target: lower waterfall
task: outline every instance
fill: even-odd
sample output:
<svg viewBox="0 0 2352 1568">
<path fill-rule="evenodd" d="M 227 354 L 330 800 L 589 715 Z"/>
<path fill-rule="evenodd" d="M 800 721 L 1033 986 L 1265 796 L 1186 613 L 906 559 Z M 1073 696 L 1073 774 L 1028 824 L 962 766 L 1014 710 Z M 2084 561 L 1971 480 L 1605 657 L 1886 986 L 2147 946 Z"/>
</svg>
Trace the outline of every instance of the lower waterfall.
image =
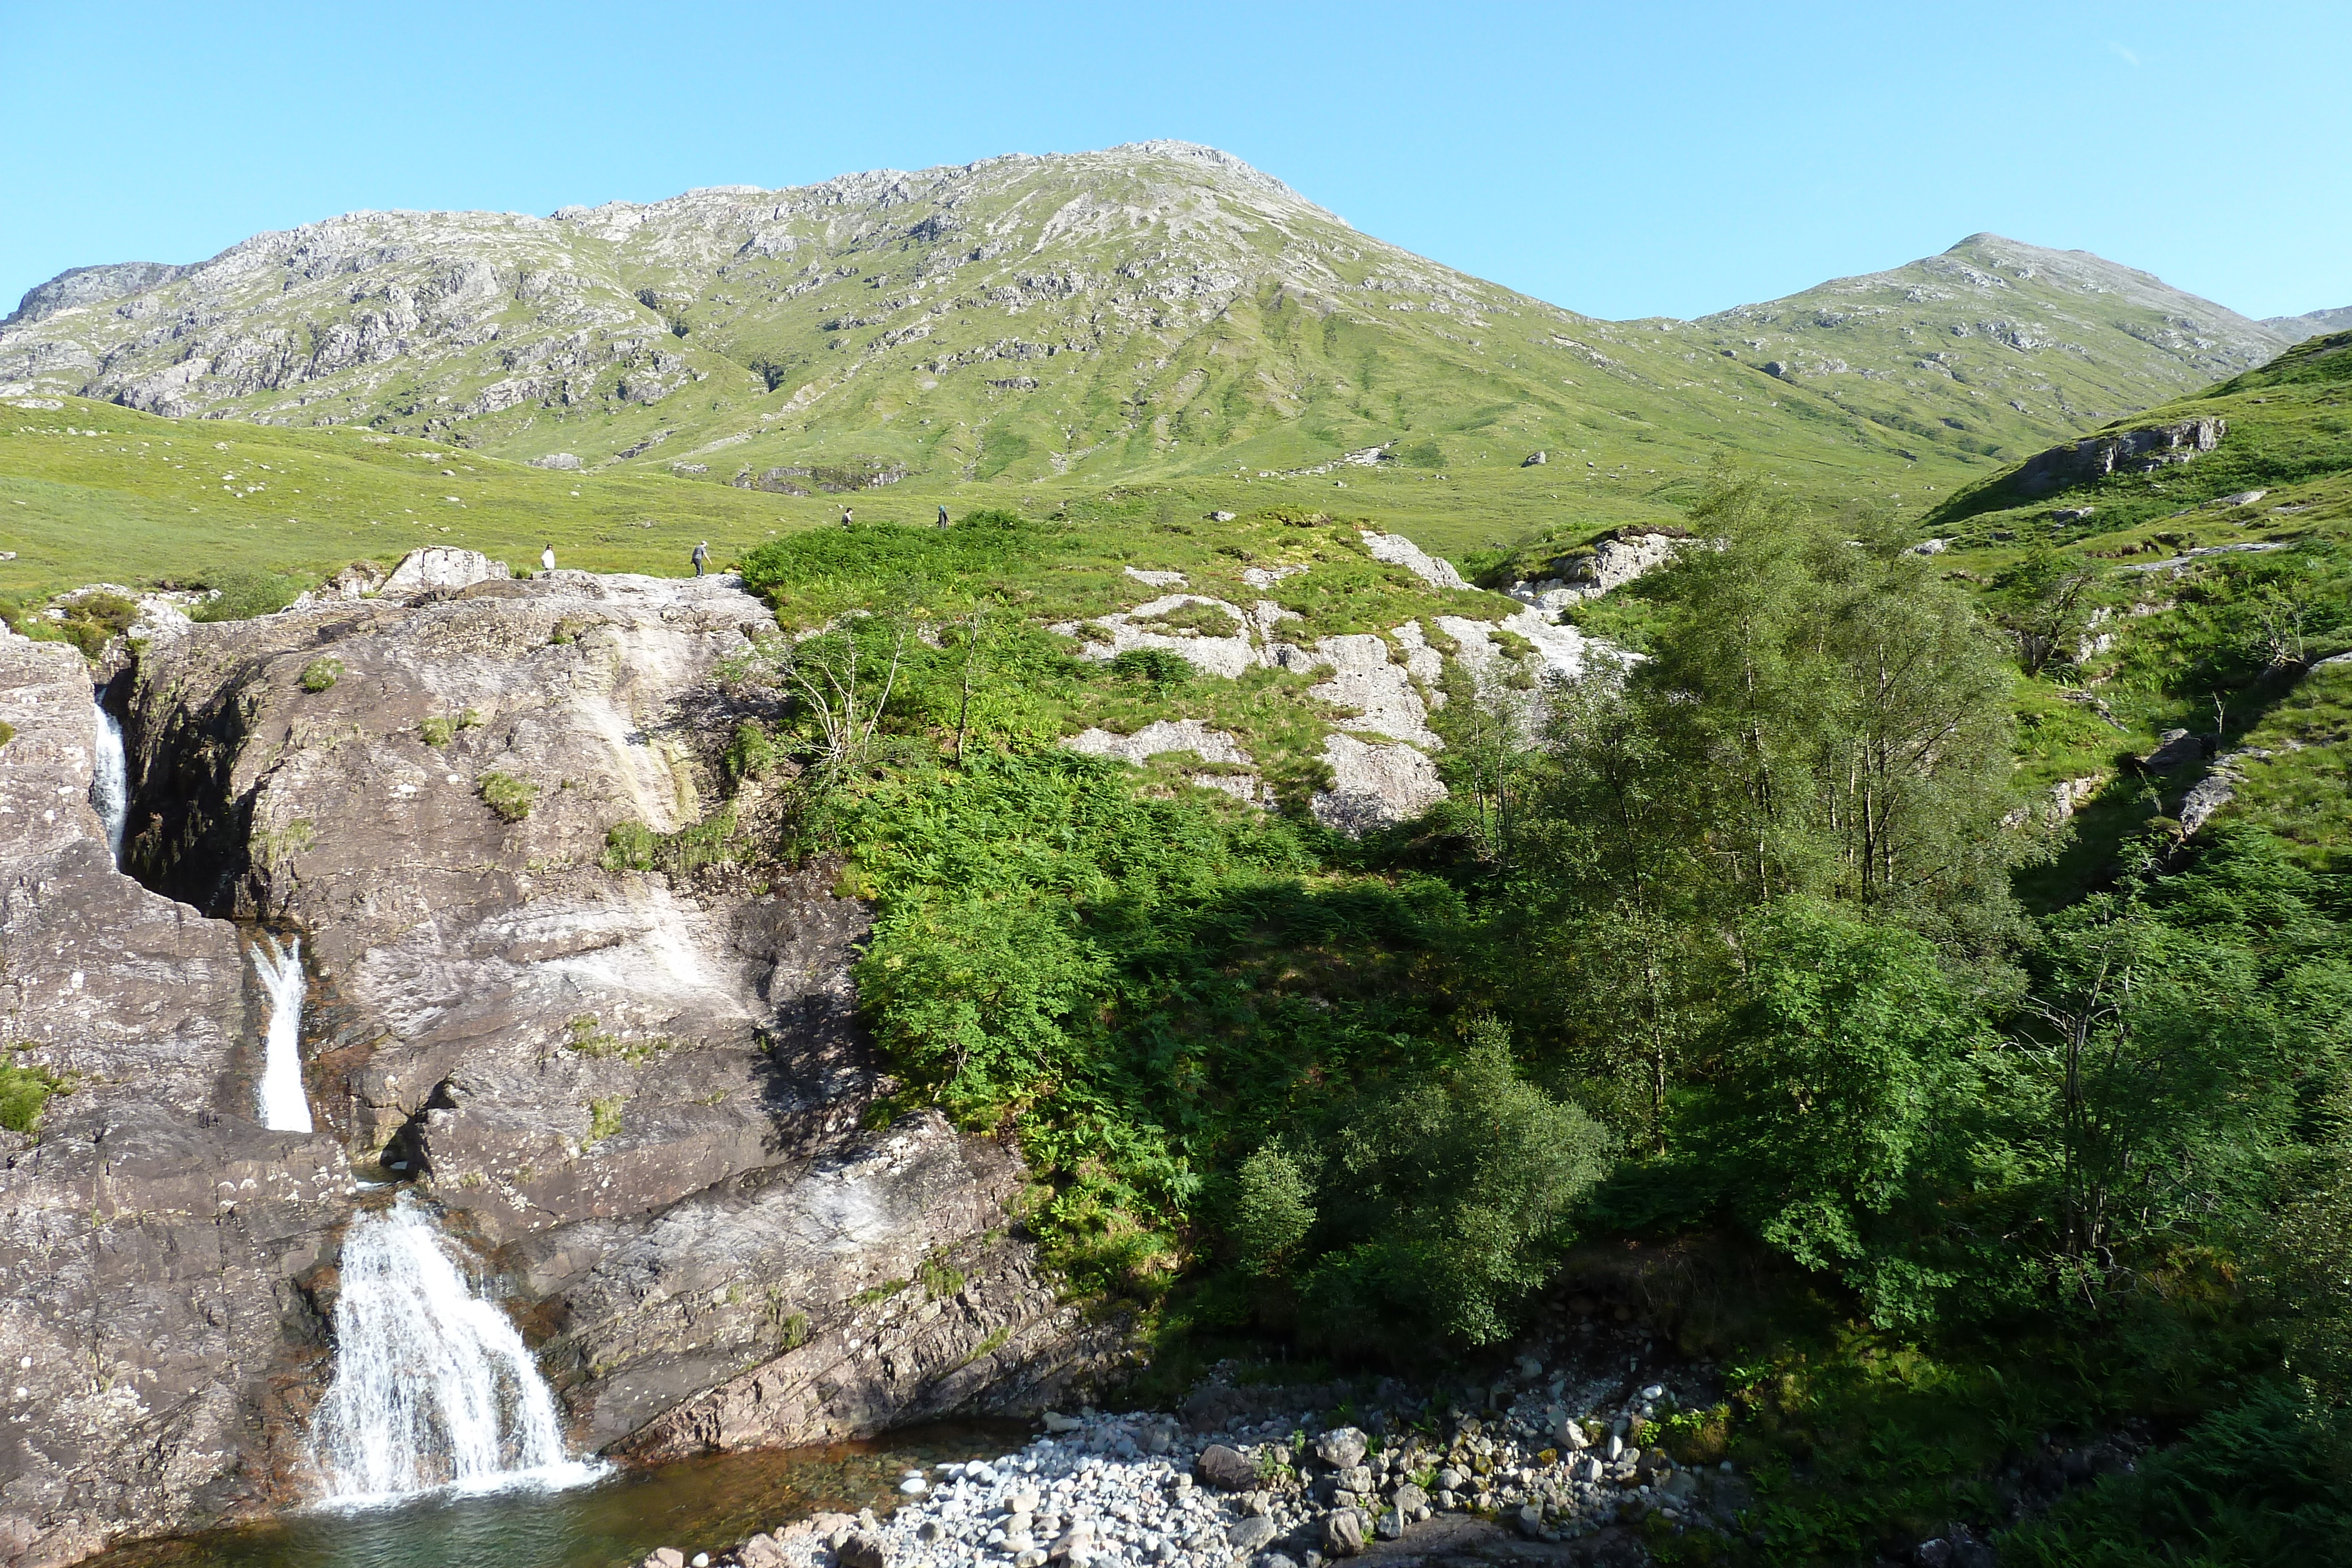
<svg viewBox="0 0 2352 1568">
<path fill-rule="evenodd" d="M 265 1035 L 264 1069 L 257 1090 L 257 1113 L 265 1128 L 310 1134 L 313 1124 L 303 1080 L 299 1047 L 299 1029 L 306 991 L 306 978 L 300 964 L 299 939 L 289 939 L 282 950 L 268 934 L 260 934 L 253 949 L 255 964 L 271 1008 Z"/>
<path fill-rule="evenodd" d="M 517 1484 L 560 1487 L 594 1479 L 604 1467 L 568 1460 L 551 1393 L 518 1332 L 497 1303 L 472 1288 L 457 1253 L 423 1207 L 404 1193 L 388 1211 L 354 1217 L 341 1250 L 340 1294 L 334 1311 L 336 1354 L 334 1376 L 316 1412 L 311 1448 L 328 1502 L 360 1503 L 388 1500 L 440 1488 L 474 1491 Z"/>
<path fill-rule="evenodd" d="M 120 721 L 100 703 L 96 705 L 97 727 L 89 800 L 102 821 L 113 862 L 121 865 L 127 818 L 129 787 L 125 739 Z"/>
</svg>

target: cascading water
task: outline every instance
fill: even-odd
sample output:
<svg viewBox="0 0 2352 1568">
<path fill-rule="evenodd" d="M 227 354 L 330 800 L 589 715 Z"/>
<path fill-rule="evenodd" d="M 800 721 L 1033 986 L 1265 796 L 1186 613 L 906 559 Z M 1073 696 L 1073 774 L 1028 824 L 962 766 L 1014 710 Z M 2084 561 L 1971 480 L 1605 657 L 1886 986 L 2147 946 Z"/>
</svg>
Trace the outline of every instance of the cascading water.
<svg viewBox="0 0 2352 1568">
<path fill-rule="evenodd" d="M 112 859 L 119 867 L 121 859 L 129 800 L 127 758 L 124 736 L 120 722 L 100 703 L 95 706 L 98 722 L 89 798 L 104 826 Z"/>
<path fill-rule="evenodd" d="M 299 939 L 289 939 L 283 949 L 266 932 L 259 936 L 253 950 L 256 967 L 271 1008 L 265 1038 L 264 1069 L 257 1090 L 257 1113 L 265 1128 L 307 1134 L 313 1131 L 299 1056 L 299 1030 L 307 983 L 300 963 Z"/>
<path fill-rule="evenodd" d="M 553 1398 L 518 1332 L 495 1301 L 473 1291 L 452 1246 L 411 1196 L 404 1193 L 388 1211 L 356 1216 L 343 1243 L 335 1322 L 335 1375 L 317 1411 L 311 1449 L 330 1501 L 350 1504 L 383 1501 L 441 1488 L 474 1492 L 511 1485 L 565 1486 L 593 1479 L 604 1467 L 567 1460 Z"/>
</svg>

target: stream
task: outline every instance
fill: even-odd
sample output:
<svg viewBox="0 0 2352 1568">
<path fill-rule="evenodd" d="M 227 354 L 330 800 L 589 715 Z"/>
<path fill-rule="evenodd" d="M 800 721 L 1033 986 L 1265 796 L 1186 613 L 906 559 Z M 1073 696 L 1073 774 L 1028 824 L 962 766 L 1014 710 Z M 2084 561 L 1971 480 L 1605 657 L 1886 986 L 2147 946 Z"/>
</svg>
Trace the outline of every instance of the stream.
<svg viewBox="0 0 2352 1568">
<path fill-rule="evenodd" d="M 1025 1425 L 990 1422 L 912 1427 L 871 1442 L 699 1458 L 642 1469 L 617 1470 L 593 1484 L 561 1490 L 517 1489 L 482 1494 L 438 1493 L 402 1502 L 362 1508 L 320 1507 L 284 1514 L 266 1522 L 122 1548 L 88 1561 L 83 1568 L 625 1568 L 659 1545 L 714 1553 L 759 1531 L 775 1529 L 821 1509 L 886 1511 L 897 1501 L 897 1482 L 912 1467 L 1012 1453 L 1034 1435 Z"/>
</svg>

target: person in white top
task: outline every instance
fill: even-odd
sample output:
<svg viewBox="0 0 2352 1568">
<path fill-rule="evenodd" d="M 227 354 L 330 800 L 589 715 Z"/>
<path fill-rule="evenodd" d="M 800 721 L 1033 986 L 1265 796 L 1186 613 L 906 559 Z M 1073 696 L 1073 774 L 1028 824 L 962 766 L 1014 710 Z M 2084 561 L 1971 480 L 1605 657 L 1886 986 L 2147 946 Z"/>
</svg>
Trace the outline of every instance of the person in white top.
<svg viewBox="0 0 2352 1568">
<path fill-rule="evenodd" d="M 556 557 L 551 542 L 542 549 L 541 563 L 544 571 L 551 573 L 556 569 Z"/>
</svg>

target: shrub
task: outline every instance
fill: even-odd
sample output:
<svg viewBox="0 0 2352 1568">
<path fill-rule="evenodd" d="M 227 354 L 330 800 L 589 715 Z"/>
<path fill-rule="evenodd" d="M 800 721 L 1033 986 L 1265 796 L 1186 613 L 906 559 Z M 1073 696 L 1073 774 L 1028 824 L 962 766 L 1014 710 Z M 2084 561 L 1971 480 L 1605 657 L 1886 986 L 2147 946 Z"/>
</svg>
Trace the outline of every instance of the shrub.
<svg viewBox="0 0 2352 1568">
<path fill-rule="evenodd" d="M 300 673 L 299 684 L 302 690 L 313 694 L 325 692 L 334 685 L 343 672 L 343 666 L 338 659 L 322 656 L 309 663 Z"/>
<path fill-rule="evenodd" d="M 1572 1208 L 1605 1173 L 1615 1154 L 1615 1137 L 1574 1104 L 1557 1101 L 1519 1077 L 1504 1027 L 1488 1019 L 1474 1025 L 1472 1041 L 1452 1071 L 1410 1075 L 1390 1091 L 1361 1099 L 1336 1136 L 1313 1144 L 1285 1139 L 1256 1152 L 1241 1168 L 1226 1231 L 1236 1260 L 1263 1273 L 1286 1275 L 1303 1299 L 1302 1333 L 1336 1347 L 1378 1346 L 1400 1354 L 1425 1353 L 1433 1338 L 1464 1347 L 1493 1343 L 1512 1334 L 1521 1302 L 1549 1281 L 1571 1235 Z"/>
<path fill-rule="evenodd" d="M 89 658 L 96 659 L 111 638 L 128 630 L 136 619 L 138 609 L 132 601 L 110 592 L 98 591 L 84 594 L 66 604 L 66 619 L 57 626 L 58 633 Z"/>
<path fill-rule="evenodd" d="M 1147 683 L 1156 687 L 1164 688 L 1184 685 L 1193 677 L 1194 666 L 1179 653 L 1165 648 L 1132 649 L 1108 661 L 1105 667 L 1116 678 Z"/>
<path fill-rule="evenodd" d="M 455 722 L 446 716 L 434 716 L 420 721 L 418 727 L 419 737 L 425 745 L 436 747 L 446 747 L 453 737 L 456 727 Z"/>
<path fill-rule="evenodd" d="M 517 822 L 528 817 L 541 792 L 539 785 L 506 772 L 492 770 L 482 775 L 478 783 L 479 795 L 489 808 L 507 821 Z"/>
<path fill-rule="evenodd" d="M 190 617 L 196 622 L 215 622 L 251 619 L 276 613 L 292 603 L 309 585 L 304 580 L 289 574 L 243 570 L 226 570 L 207 573 L 205 585 L 214 591 L 213 596 L 195 607 Z"/>
</svg>

